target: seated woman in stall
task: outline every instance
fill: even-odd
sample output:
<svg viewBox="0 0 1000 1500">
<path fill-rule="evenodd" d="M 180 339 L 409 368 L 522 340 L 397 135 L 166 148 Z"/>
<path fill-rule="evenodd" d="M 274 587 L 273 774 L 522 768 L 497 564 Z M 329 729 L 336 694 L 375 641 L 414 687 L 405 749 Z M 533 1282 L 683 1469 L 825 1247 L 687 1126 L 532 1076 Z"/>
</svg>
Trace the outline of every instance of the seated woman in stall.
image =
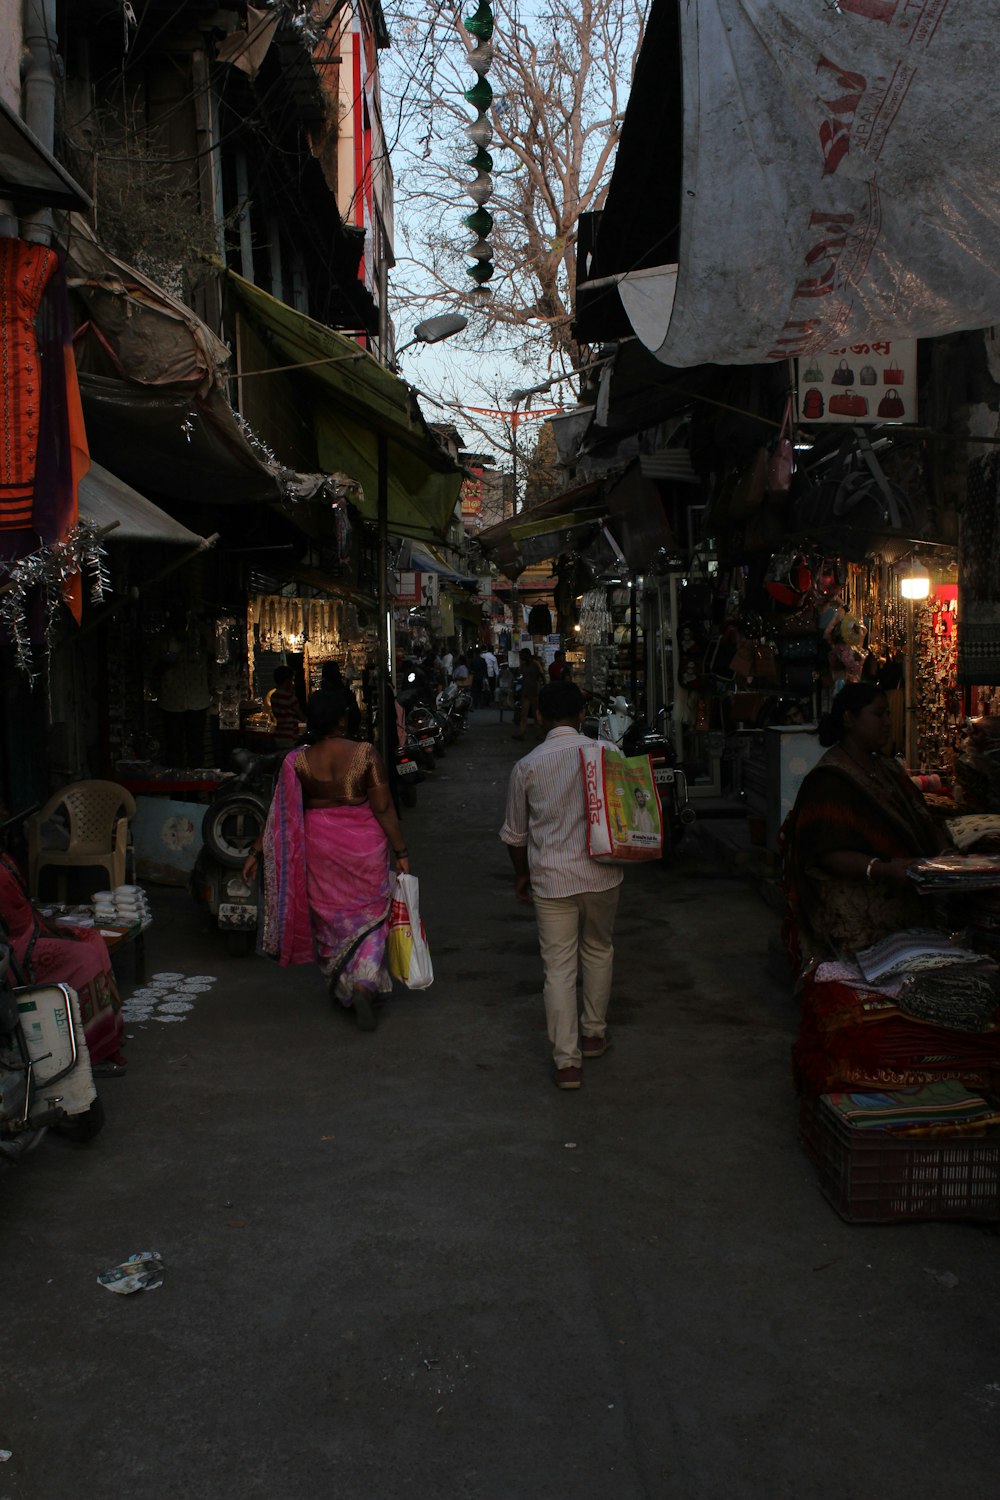
<svg viewBox="0 0 1000 1500">
<path fill-rule="evenodd" d="M 45 984 L 65 983 L 77 992 L 91 1064 L 104 1065 L 100 1072 L 117 1072 L 127 1064 L 121 1049 L 125 1032 L 121 1003 L 107 945 L 96 928 L 66 926 L 48 921 L 33 907 L 23 878 L 15 862 L 7 854 L 0 854 L 0 924 L 5 933 L 20 975 L 14 983 Z"/>
<path fill-rule="evenodd" d="M 908 928 L 934 926 L 934 909 L 919 896 L 906 871 L 915 860 L 952 848 L 946 829 L 936 821 L 903 766 L 883 754 L 890 737 L 890 711 L 886 695 L 872 682 L 846 683 L 819 725 L 820 743 L 830 748 L 804 779 L 785 828 L 785 874 L 792 931 L 787 934 L 801 972 L 816 960 L 850 955 L 895 932 Z"/>
</svg>

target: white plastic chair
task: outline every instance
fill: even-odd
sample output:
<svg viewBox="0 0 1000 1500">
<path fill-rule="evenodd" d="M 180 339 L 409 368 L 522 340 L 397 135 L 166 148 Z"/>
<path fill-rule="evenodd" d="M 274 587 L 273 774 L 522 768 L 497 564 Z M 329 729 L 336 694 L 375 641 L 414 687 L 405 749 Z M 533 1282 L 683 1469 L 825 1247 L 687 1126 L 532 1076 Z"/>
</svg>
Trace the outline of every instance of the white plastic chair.
<svg viewBox="0 0 1000 1500">
<path fill-rule="evenodd" d="M 58 791 L 27 823 L 29 882 L 30 895 L 37 900 L 41 871 L 50 865 L 58 868 L 58 900 L 66 901 L 67 870 L 72 868 L 100 867 L 107 872 L 109 889 L 125 884 L 129 824 L 135 815 L 136 805 L 131 793 L 117 783 L 100 780 L 87 780 L 74 783 Z M 69 824 L 69 842 L 65 849 L 43 847 L 42 828 L 46 822 L 64 808 Z"/>
</svg>

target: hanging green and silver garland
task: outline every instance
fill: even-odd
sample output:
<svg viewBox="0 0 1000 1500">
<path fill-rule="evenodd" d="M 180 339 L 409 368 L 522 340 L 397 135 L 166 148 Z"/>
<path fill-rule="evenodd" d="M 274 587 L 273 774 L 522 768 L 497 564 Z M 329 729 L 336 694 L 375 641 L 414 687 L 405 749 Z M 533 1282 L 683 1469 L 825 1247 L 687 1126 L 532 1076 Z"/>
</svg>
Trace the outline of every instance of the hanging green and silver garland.
<svg viewBox="0 0 1000 1500">
<path fill-rule="evenodd" d="M 487 148 L 493 135 L 488 113 L 493 99 L 493 90 L 486 76 L 493 58 L 494 17 L 487 0 L 479 0 L 476 12 L 463 20 L 463 27 L 476 42 L 467 58 L 477 77 L 477 83 L 464 93 L 464 99 L 477 110 L 477 118 L 469 127 L 468 134 L 477 149 L 465 164 L 476 171 L 476 176 L 466 183 L 466 191 L 478 206 L 462 222 L 476 237 L 476 243 L 467 251 L 474 259 L 474 264 L 466 268 L 467 274 L 476 284 L 476 294 L 486 298 L 492 294 L 486 283 L 494 276 L 493 249 L 489 239 L 495 221 L 484 205 L 493 197 L 492 171 L 493 159 Z"/>
<path fill-rule="evenodd" d="M 36 551 L 14 560 L 0 560 L 0 621 L 14 648 L 17 666 L 34 682 L 38 679 L 27 616 L 29 595 L 36 588 L 41 591 L 45 608 L 45 643 L 50 653 L 55 643 L 58 614 L 66 586 L 82 573 L 88 581 L 90 603 L 101 604 L 111 583 L 102 531 L 89 521 L 81 521 L 59 542 L 41 545 Z"/>
</svg>

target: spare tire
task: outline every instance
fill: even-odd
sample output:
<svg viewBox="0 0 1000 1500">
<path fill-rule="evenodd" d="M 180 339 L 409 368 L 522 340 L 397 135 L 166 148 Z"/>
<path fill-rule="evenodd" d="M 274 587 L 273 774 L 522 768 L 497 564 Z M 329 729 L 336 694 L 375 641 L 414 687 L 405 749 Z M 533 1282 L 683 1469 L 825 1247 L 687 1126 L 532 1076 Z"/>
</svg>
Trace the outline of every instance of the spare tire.
<svg viewBox="0 0 1000 1500">
<path fill-rule="evenodd" d="M 231 868 L 242 868 L 251 847 L 261 836 L 267 816 L 267 804 L 259 797 L 248 791 L 241 791 L 222 798 L 207 809 L 202 823 L 202 837 L 205 847 L 222 864 Z"/>
</svg>

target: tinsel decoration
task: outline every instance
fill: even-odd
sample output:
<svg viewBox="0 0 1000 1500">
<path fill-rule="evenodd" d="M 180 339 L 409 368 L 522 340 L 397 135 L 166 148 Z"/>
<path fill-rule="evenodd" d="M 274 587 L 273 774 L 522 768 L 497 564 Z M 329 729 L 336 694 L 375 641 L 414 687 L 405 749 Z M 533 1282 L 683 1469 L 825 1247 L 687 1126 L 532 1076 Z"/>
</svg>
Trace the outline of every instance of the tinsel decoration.
<svg viewBox="0 0 1000 1500">
<path fill-rule="evenodd" d="M 59 542 L 39 547 L 36 551 L 15 560 L 0 560 L 0 621 L 13 644 L 17 666 L 33 683 L 37 678 L 27 614 L 29 593 L 38 588 L 44 599 L 46 648 L 50 653 L 54 646 L 59 608 L 67 584 L 79 574 L 84 573 L 89 581 L 89 596 L 92 604 L 101 603 L 110 587 L 110 576 L 100 530 L 88 521 L 81 521 Z"/>
<path fill-rule="evenodd" d="M 467 274 L 476 284 L 475 294 L 489 298 L 490 290 L 485 284 L 494 276 L 493 249 L 488 238 L 494 222 L 483 206 L 493 197 L 492 169 L 494 160 L 487 149 L 493 134 L 488 115 L 493 97 L 493 90 L 486 76 L 493 58 L 494 17 L 488 0 L 479 0 L 476 11 L 461 23 L 475 43 L 468 54 L 468 60 L 479 81 L 464 93 L 465 100 L 477 110 L 477 117 L 467 131 L 477 150 L 465 163 L 477 174 L 465 183 L 465 190 L 477 205 L 477 210 L 462 221 L 476 236 L 476 242 L 468 252 L 475 262 L 466 268 Z"/>
<path fill-rule="evenodd" d="M 602 645 L 608 641 L 611 630 L 611 620 L 605 589 L 599 588 L 585 593 L 581 602 L 579 619 L 581 644 L 590 645 Z"/>
</svg>

